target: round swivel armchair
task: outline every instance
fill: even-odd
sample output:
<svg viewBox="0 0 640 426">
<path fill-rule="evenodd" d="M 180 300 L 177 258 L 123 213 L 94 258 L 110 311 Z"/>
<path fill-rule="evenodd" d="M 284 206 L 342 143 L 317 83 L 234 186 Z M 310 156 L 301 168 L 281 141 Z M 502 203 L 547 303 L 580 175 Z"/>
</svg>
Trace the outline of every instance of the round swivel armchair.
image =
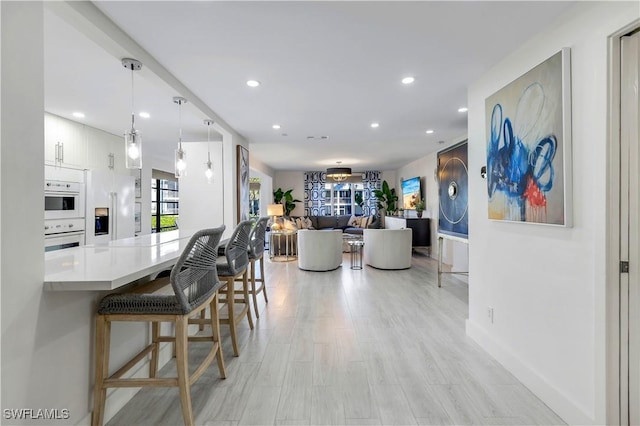
<svg viewBox="0 0 640 426">
<path fill-rule="evenodd" d="M 364 263 L 379 269 L 406 269 L 411 267 L 412 235 L 412 229 L 363 229 L 364 251 Z"/>
<path fill-rule="evenodd" d="M 336 269 L 341 266 L 342 260 L 342 230 L 300 230 L 297 232 L 298 248 L 298 268 L 311 271 L 328 271 Z"/>
</svg>

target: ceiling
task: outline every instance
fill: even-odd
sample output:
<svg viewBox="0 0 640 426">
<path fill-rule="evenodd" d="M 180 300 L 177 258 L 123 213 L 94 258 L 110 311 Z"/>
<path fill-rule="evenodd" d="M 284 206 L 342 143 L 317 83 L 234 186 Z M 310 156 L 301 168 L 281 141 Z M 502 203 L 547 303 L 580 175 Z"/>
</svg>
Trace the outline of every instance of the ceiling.
<svg viewBox="0 0 640 426">
<path fill-rule="evenodd" d="M 179 1 L 97 1 L 95 5 L 219 117 L 249 141 L 250 154 L 276 170 L 321 170 L 340 161 L 357 171 L 373 169 L 395 169 L 429 153 L 440 150 L 466 134 L 467 117 L 457 109 L 466 105 L 468 85 L 532 36 L 544 30 L 576 2 L 363 2 Z M 64 16 L 45 10 L 45 110 L 120 135 L 128 128 L 131 114 L 131 72 L 121 67 L 120 58 L 131 56 L 131 50 L 116 41 L 87 35 L 92 30 L 68 23 Z M 151 119 L 136 119 L 136 127 L 142 131 L 145 151 L 171 159 L 178 140 L 178 108 L 171 97 L 185 94 L 145 67 L 134 75 L 135 109 L 150 112 Z M 206 113 L 189 102 L 182 110 L 183 140 L 207 140 Z M 262 82 L 258 88 L 250 88 L 245 84 L 250 78 Z M 71 112 L 81 110 L 86 116 L 81 120 L 71 117 Z M 402 77 L 415 76 L 414 84 L 402 85 Z M 371 128 L 371 122 L 379 122 L 379 128 Z"/>
</svg>

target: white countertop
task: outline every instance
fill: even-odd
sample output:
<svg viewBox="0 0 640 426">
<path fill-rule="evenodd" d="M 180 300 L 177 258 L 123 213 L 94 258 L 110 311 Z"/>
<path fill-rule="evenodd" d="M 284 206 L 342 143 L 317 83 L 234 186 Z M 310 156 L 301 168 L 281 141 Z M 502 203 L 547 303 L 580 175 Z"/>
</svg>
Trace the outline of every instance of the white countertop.
<svg viewBox="0 0 640 426">
<path fill-rule="evenodd" d="M 98 244 L 49 252 L 45 253 L 45 266 L 44 289 L 48 291 L 93 291 L 112 290 L 154 273 L 171 268 L 179 257 L 188 241 L 195 231 L 191 230 L 178 230 L 112 241 L 104 244 Z"/>
</svg>

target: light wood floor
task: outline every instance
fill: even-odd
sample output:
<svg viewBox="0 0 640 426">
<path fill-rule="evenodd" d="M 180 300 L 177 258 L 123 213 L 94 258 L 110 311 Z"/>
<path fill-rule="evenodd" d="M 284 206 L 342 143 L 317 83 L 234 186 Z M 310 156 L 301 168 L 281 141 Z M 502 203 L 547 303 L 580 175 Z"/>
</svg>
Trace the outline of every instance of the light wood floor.
<svg viewBox="0 0 640 426">
<path fill-rule="evenodd" d="M 240 357 L 233 356 L 227 327 L 223 326 L 223 348 L 228 372 L 226 381 L 219 379 L 217 368 L 210 368 L 192 388 L 194 416 L 198 425 L 417 425 L 480 424 L 486 425 L 564 424 L 560 418 L 469 338 L 465 335 L 464 323 L 468 313 L 468 286 L 454 275 L 444 275 L 443 288 L 437 289 L 436 261 L 420 253 L 414 253 L 412 268 L 404 271 L 380 271 L 367 266 L 362 270 L 351 270 L 347 253 L 340 269 L 330 272 L 308 272 L 299 270 L 295 261 L 285 263 L 265 262 L 269 301 L 266 306 L 260 294 L 260 318 L 252 332 L 244 322 L 239 332 Z M 142 389 L 111 421 L 108 425 L 179 425 L 182 421 L 177 388 Z M 174 374 L 175 367 L 171 361 L 161 373 Z M 192 364 L 198 359 L 198 350 L 195 346 Z"/>
</svg>

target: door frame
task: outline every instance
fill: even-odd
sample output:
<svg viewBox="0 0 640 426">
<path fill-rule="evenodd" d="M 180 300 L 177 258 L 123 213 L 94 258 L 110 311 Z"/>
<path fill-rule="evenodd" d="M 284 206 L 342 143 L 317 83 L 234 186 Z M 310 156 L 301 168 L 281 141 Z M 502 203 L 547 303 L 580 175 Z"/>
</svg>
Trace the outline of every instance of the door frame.
<svg viewBox="0 0 640 426">
<path fill-rule="evenodd" d="M 621 109 L 620 105 L 621 95 L 620 91 L 621 77 L 621 37 L 634 31 L 640 29 L 640 18 L 610 36 L 608 42 L 608 86 L 608 146 L 607 203 L 606 222 L 607 220 L 606 257 L 606 334 L 605 338 L 606 346 L 605 360 L 606 364 L 606 419 L 608 425 L 620 425 L 622 406 L 629 403 L 621 400 L 621 345 L 620 334 L 621 330 L 620 305 L 620 262 L 621 258 L 620 249 L 620 210 L 621 170 L 620 164 L 621 142 L 620 133 Z"/>
</svg>

